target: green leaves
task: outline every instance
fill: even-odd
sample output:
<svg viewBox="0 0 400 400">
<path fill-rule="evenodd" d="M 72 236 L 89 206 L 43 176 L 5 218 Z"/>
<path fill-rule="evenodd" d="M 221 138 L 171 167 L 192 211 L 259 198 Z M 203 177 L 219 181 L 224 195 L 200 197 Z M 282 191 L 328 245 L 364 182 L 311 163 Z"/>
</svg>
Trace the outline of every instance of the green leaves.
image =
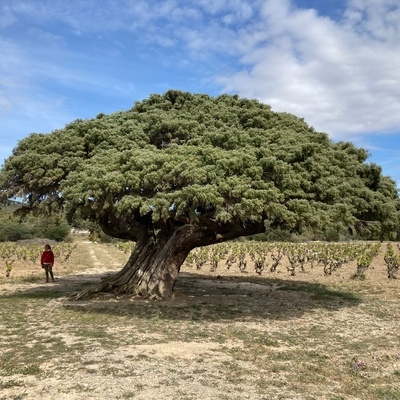
<svg viewBox="0 0 400 400">
<path fill-rule="evenodd" d="M 396 187 L 392 179 L 382 176 L 380 166 L 365 163 L 369 153 L 349 143 L 332 143 L 326 134 L 316 132 L 303 121 L 290 114 L 272 112 L 269 106 L 236 96 L 223 95 L 216 98 L 170 90 L 163 95 L 154 95 L 137 104 L 130 110 L 109 115 L 100 114 L 96 119 L 74 121 L 63 129 L 47 134 L 33 134 L 21 141 L 5 164 L 0 176 L 2 199 L 15 196 L 26 198 L 32 208 L 40 208 L 41 204 L 54 202 L 64 204 L 71 210 L 111 223 L 123 218 L 139 224 L 149 217 L 156 229 L 169 220 L 178 225 L 184 223 L 212 226 L 219 229 L 225 224 L 238 227 L 264 221 L 267 226 L 279 226 L 300 231 L 310 226 L 320 230 L 362 226 L 364 233 L 371 222 L 375 227 L 368 232 L 385 237 L 390 236 L 396 229 L 399 205 Z"/>
</svg>

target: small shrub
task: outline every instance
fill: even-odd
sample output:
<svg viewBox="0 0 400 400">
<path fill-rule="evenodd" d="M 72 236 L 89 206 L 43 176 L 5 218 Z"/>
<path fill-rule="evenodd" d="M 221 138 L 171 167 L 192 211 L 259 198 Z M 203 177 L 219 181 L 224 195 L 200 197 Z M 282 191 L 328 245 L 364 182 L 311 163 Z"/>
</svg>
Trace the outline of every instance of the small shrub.
<svg viewBox="0 0 400 400">
<path fill-rule="evenodd" d="M 2 242 L 15 241 L 27 239 L 31 237 L 32 232 L 28 225 L 24 223 L 20 223 L 16 221 L 9 221 L 11 222 L 3 223 L 0 227 L 0 241 Z"/>
<path fill-rule="evenodd" d="M 65 222 L 62 222 L 60 225 L 56 226 L 52 226 L 47 229 L 45 233 L 45 237 L 59 242 L 64 240 L 69 234 L 70 233 L 70 229 L 69 225 Z"/>
</svg>

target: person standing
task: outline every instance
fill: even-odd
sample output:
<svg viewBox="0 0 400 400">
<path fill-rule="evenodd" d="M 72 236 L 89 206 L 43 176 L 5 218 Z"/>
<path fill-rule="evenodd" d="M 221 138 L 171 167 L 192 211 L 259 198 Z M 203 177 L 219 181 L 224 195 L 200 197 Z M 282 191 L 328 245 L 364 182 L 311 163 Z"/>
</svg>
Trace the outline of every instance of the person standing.
<svg viewBox="0 0 400 400">
<path fill-rule="evenodd" d="M 46 283 L 50 282 L 49 281 L 49 274 L 53 282 L 55 282 L 53 271 L 54 259 L 54 253 L 53 253 L 50 245 L 46 244 L 44 248 L 44 250 L 41 257 L 41 262 L 42 268 L 44 268 L 46 276 Z"/>
</svg>

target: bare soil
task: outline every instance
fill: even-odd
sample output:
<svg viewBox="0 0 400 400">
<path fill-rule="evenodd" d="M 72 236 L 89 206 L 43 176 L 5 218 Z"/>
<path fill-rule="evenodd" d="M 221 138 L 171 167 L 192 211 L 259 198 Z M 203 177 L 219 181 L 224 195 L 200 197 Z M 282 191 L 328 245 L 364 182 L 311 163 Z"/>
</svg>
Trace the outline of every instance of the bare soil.
<svg viewBox="0 0 400 400">
<path fill-rule="evenodd" d="M 101 295 L 89 301 L 72 302 L 68 299 L 69 295 L 119 270 L 129 256 L 111 245 L 96 244 L 77 238 L 78 246 L 67 263 L 55 265 L 56 283 L 46 284 L 40 266 L 27 263 L 15 266 L 10 279 L 0 278 L 0 304 L 2 315 L 0 323 L 0 399 L 197 399 L 367 399 L 400 400 L 400 289 L 399 280 L 388 280 L 383 259 L 385 244 L 362 280 L 352 279 L 356 268 L 354 263 L 346 264 L 330 276 L 325 276 L 321 267 L 308 268 L 291 277 L 284 262 L 274 273 L 266 271 L 260 276 L 250 269 L 242 274 L 233 266 L 229 271 L 222 265 L 213 273 L 207 265 L 200 270 L 187 266 L 182 267 L 173 299 L 159 302 Z"/>
</svg>

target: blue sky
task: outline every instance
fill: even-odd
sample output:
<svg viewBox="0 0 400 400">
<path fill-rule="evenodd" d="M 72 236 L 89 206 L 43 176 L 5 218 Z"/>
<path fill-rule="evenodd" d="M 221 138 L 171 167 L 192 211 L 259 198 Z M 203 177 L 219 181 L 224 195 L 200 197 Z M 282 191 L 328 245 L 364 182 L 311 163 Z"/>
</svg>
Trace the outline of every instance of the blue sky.
<svg viewBox="0 0 400 400">
<path fill-rule="evenodd" d="M 79 0 L 0 0 L 0 164 L 11 154 L 18 141 L 33 132 L 47 133 L 79 118 L 91 118 L 102 112 L 107 113 L 129 109 L 135 102 L 155 93 L 176 89 L 215 96 L 224 93 L 234 93 L 270 104 L 273 110 L 290 112 L 304 119 L 317 130 L 328 133 L 332 140 L 346 140 L 371 151 L 370 161 L 382 166 L 384 174 L 390 176 L 400 185 L 400 4 L 397 0 Z"/>
</svg>

